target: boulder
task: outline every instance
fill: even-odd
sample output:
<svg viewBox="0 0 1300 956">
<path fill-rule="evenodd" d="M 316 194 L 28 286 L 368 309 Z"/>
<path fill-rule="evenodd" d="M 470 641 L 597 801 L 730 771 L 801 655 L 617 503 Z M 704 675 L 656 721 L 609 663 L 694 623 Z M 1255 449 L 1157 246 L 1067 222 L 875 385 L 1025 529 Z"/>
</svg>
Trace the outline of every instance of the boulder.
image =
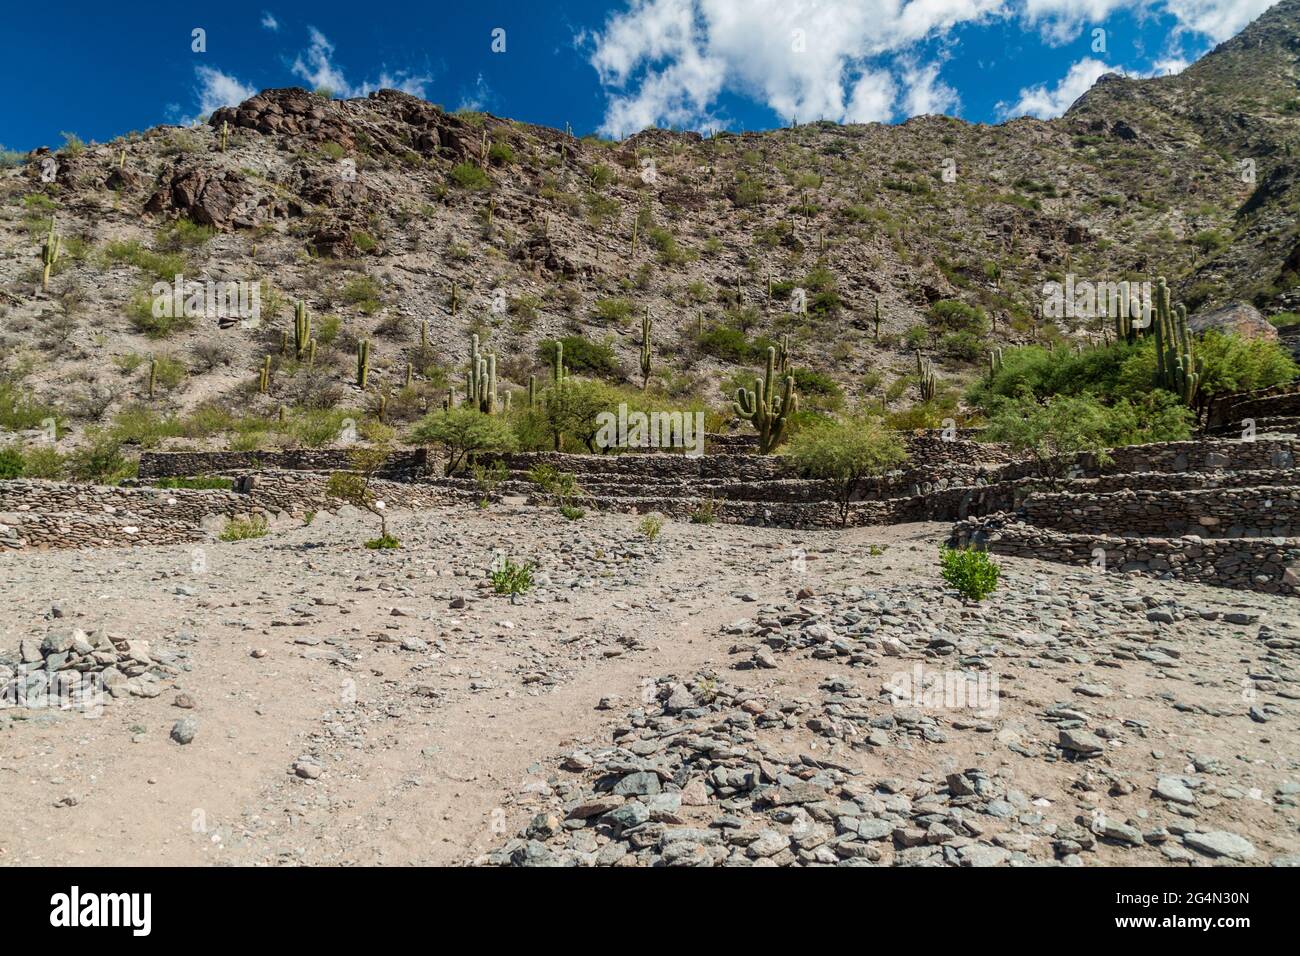
<svg viewBox="0 0 1300 956">
<path fill-rule="evenodd" d="M 1246 338 L 1276 341 L 1278 337 L 1278 332 L 1257 309 L 1247 303 L 1237 302 L 1224 305 L 1208 311 L 1198 313 L 1188 318 L 1188 326 L 1190 331 L 1196 334 L 1202 334 L 1211 329 L 1227 332 L 1234 332 Z"/>
</svg>

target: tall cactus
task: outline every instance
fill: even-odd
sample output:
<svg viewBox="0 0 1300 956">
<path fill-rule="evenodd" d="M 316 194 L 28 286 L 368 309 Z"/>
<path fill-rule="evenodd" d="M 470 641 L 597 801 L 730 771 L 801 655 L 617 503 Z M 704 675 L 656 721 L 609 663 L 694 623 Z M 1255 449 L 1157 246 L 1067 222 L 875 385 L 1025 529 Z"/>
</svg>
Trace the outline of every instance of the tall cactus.
<svg viewBox="0 0 1300 956">
<path fill-rule="evenodd" d="M 1157 278 L 1152 328 L 1157 365 L 1155 384 L 1177 395 L 1187 405 L 1194 405 L 1200 382 L 1193 347 L 1193 339 L 1187 324 L 1186 309 L 1181 303 L 1175 309 L 1171 302 L 1171 294 L 1164 276 Z"/>
<path fill-rule="evenodd" d="M 272 361 L 270 355 L 266 355 L 264 359 L 259 376 L 259 391 L 262 395 L 268 393 L 271 373 L 271 365 Z"/>
<path fill-rule="evenodd" d="M 1004 353 L 1002 347 L 997 347 L 989 352 L 989 364 L 990 378 L 995 376 L 1003 369 Z"/>
<path fill-rule="evenodd" d="M 469 400 L 475 403 L 480 411 L 487 414 L 495 414 L 497 401 L 496 353 L 481 353 L 479 335 L 473 334 L 469 359 L 469 368 L 466 381 Z"/>
<path fill-rule="evenodd" d="M 879 340 L 880 334 L 881 314 L 880 301 L 880 297 L 877 295 L 873 297 L 874 303 L 874 339 Z"/>
<path fill-rule="evenodd" d="M 44 246 L 42 255 L 43 265 L 42 290 L 48 290 L 48 285 L 52 270 L 59 259 L 62 251 L 62 240 L 56 229 L 54 217 L 52 215 L 48 236 Z"/>
<path fill-rule="evenodd" d="M 308 349 L 311 338 L 311 320 L 305 304 L 302 300 L 297 300 L 295 307 L 294 331 L 295 345 L 295 356 L 297 360 L 301 361 Z"/>
<path fill-rule="evenodd" d="M 562 342 L 557 340 L 555 353 L 552 364 L 553 382 L 554 387 L 561 388 L 565 385 L 569 374 L 563 363 L 563 346 Z"/>
<path fill-rule="evenodd" d="M 937 381 L 931 360 L 922 356 L 921 352 L 917 349 L 916 354 L 918 386 L 922 402 L 928 402 L 934 399 L 936 392 Z"/>
<path fill-rule="evenodd" d="M 737 389 L 733 409 L 736 415 L 751 421 L 759 434 L 759 453 L 770 454 L 780 445 L 790 415 L 798 410 L 798 398 L 794 388 L 794 378 L 788 375 L 783 379 L 781 395 L 776 394 L 776 348 L 769 347 L 764 379 L 755 378 L 755 388 L 752 392 L 742 387 Z"/>
<path fill-rule="evenodd" d="M 370 356 L 371 344 L 369 340 L 362 340 L 358 343 L 357 354 L 357 364 L 356 381 L 357 387 L 363 391 L 366 391 L 370 366 Z"/>
<path fill-rule="evenodd" d="M 788 333 L 783 334 L 776 347 L 776 368 L 778 377 L 783 377 L 789 373 L 790 365 L 790 351 L 789 346 L 790 338 Z"/>
<path fill-rule="evenodd" d="M 530 409 L 535 408 L 537 391 L 536 388 L 536 376 L 530 373 L 528 384 L 528 406 Z"/>
<path fill-rule="evenodd" d="M 148 379 L 148 396 L 152 398 L 155 392 L 157 369 L 157 361 L 156 357 L 151 357 L 150 361 Z"/>
<path fill-rule="evenodd" d="M 643 379 L 642 390 L 647 389 L 652 363 L 652 344 L 651 340 L 652 322 L 648 307 L 642 319 L 642 338 L 640 352 L 640 367 Z"/>
</svg>

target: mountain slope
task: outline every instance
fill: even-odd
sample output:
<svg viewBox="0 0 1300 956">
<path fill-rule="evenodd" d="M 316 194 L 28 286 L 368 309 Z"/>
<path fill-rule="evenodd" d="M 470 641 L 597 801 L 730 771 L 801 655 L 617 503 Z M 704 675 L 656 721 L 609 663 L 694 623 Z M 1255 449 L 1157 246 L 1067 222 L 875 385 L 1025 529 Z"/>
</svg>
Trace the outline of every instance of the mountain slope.
<svg viewBox="0 0 1300 956">
<path fill-rule="evenodd" d="M 655 320 L 656 388 L 670 402 L 696 395 L 721 405 L 720 383 L 759 364 L 767 341 L 789 333 L 796 365 L 840 383 L 851 402 L 869 399 L 899 410 L 914 397 L 904 383 L 920 344 L 951 386 L 971 376 L 992 344 L 1096 336 L 1102 322 L 1059 328 L 1038 318 L 1043 284 L 1068 272 L 1100 281 L 1167 275 L 1193 310 L 1244 297 L 1270 312 L 1295 306 L 1300 250 L 1297 222 L 1300 0 L 1286 0 L 1179 76 L 1145 80 L 1106 77 L 1057 121 L 1021 119 L 993 127 L 928 115 L 897 126 L 823 124 L 714 138 L 652 130 L 613 144 L 479 114 L 453 114 L 391 89 L 358 100 L 332 101 L 295 89 L 266 91 L 194 128 L 160 127 L 106 144 L 34 154 L 26 166 L 0 175 L 0 355 L 19 396 L 54 406 L 72 425 L 69 442 L 133 405 L 178 415 L 213 406 L 269 420 L 278 410 L 362 406 L 390 393 L 389 416 L 408 421 L 460 381 L 472 331 L 500 355 L 502 377 L 516 388 L 547 374 L 541 343 L 567 334 L 610 345 L 614 366 L 595 348 L 590 362 L 610 377 L 635 380 L 641 315 L 647 308 Z M 206 318 L 164 336 L 148 336 L 151 287 L 180 269 L 188 279 L 261 283 L 262 328 L 222 328 Z M 292 332 L 294 298 L 307 302 L 320 348 L 312 368 L 282 352 L 281 335 Z M 52 215 L 66 244 L 47 293 L 40 290 L 40 245 Z M 988 314 L 992 329 L 966 331 L 935 303 L 955 299 Z M 353 384 L 356 343 L 373 340 L 368 395 Z M 178 423 L 163 432 L 192 441 L 254 440 Z M 838 402 L 825 378 L 807 373 L 805 393 L 813 405 Z M 258 393 L 258 372 L 267 354 L 273 359 L 269 394 Z M 148 395 L 150 357 L 160 357 L 165 372 Z M 810 315 L 791 309 L 800 289 L 806 290 Z M 56 182 L 41 181 L 53 158 Z"/>
</svg>

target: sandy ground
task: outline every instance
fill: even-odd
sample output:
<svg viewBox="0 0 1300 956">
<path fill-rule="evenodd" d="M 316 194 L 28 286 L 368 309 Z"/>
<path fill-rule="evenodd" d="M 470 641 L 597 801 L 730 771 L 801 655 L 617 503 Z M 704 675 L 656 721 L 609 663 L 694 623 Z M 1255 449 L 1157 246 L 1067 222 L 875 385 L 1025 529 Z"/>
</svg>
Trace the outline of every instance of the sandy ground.
<svg viewBox="0 0 1300 956">
<path fill-rule="evenodd" d="M 499 845 L 524 825 L 553 782 L 557 756 L 583 742 L 600 742 L 639 699 L 645 679 L 712 668 L 743 686 L 811 694 L 829 673 L 878 685 L 882 674 L 791 653 L 773 670 L 737 671 L 727 627 L 770 603 L 791 604 L 800 588 L 819 594 L 850 587 L 927 585 L 915 624 L 993 630 L 1012 593 L 1043 630 L 1090 642 L 1132 640 L 1182 648 L 1177 667 L 1046 658 L 1004 638 L 998 734 L 955 733 L 945 745 L 844 751 L 870 774 L 909 778 L 965 767 L 1002 768 L 1028 794 L 1049 796 L 1064 820 L 1101 802 L 1119 816 L 1146 813 L 1156 773 L 1186 771 L 1190 754 L 1210 755 L 1222 765 L 1197 813 L 1251 840 L 1261 863 L 1300 849 L 1295 806 L 1273 795 L 1299 778 L 1300 748 L 1289 669 L 1261 661 L 1257 629 L 1195 619 L 1159 626 L 1135 612 L 1131 634 L 1101 633 L 1086 628 L 1088 596 L 1156 594 L 1196 609 L 1245 609 L 1289 626 L 1300 620 L 1296 603 L 1260 595 L 1086 573 L 1060 566 L 1005 558 L 1005 589 L 979 609 L 969 609 L 952 595 L 936 601 L 937 547 L 948 526 L 917 525 L 818 533 L 670 522 L 654 545 L 638 538 L 636 517 L 592 514 L 573 524 L 548 511 L 497 506 L 486 512 L 454 508 L 393 517 L 402 550 L 375 554 L 357 543 L 375 532 L 359 515 L 319 515 L 310 527 L 280 527 L 260 540 L 202 545 L 0 556 L 0 655 L 58 628 L 106 629 L 177 652 L 181 672 L 163 681 L 160 696 L 114 698 L 96 718 L 49 709 L 0 711 L 0 862 L 7 864 L 462 864 Z M 1039 715 L 1081 682 L 1105 680 L 1114 694 L 1087 703 L 1100 718 L 1131 729 L 1107 756 L 1108 779 L 1129 776 L 1135 787 L 1108 795 L 1091 770 L 1065 761 L 1034 760 L 1005 748 L 1013 738 L 1048 747 L 1056 737 Z M 483 574 L 498 550 L 537 562 L 541 584 L 517 603 L 482 586 Z M 1271 707 L 1268 723 L 1251 720 L 1241 684 L 1262 665 L 1274 672 L 1254 705 Z M 1156 851 L 1098 847 L 1094 862 L 1165 862 Z M 168 737 L 173 724 L 186 715 L 200 721 L 193 743 L 183 746 Z M 1035 594 L 1068 595 L 1070 602 L 1035 605 Z M 321 770 L 313 780 L 294 774 L 302 761 Z M 192 711 L 174 705 L 181 692 L 193 696 Z"/>
</svg>

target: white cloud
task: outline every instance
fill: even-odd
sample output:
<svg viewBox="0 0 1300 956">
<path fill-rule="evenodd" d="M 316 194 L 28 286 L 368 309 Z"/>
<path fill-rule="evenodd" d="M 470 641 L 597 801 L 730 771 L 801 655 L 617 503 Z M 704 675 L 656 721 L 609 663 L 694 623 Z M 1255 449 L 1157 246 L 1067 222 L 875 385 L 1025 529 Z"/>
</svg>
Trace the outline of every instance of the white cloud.
<svg viewBox="0 0 1300 956">
<path fill-rule="evenodd" d="M 365 96 L 377 89 L 392 88 L 423 98 L 426 87 L 432 78 L 428 75 L 415 75 L 402 71 L 392 74 L 382 70 L 376 82 L 367 81 L 355 86 L 348 82 L 343 71 L 334 61 L 334 44 L 315 27 L 309 27 L 310 44 L 307 50 L 296 58 L 291 68 L 293 73 L 306 81 L 312 89 L 328 88 L 336 96 L 348 98 Z"/>
<path fill-rule="evenodd" d="M 237 105 L 257 93 L 256 87 L 243 83 L 233 76 L 204 65 L 195 66 L 195 71 L 199 84 L 195 91 L 198 101 L 198 112 L 196 116 L 183 118 L 180 123 L 187 125 L 209 115 L 221 107 Z"/>
<path fill-rule="evenodd" d="M 626 9 L 609 17 L 601 31 L 579 38 L 592 47 L 590 61 L 611 93 L 602 131 L 618 137 L 652 124 L 699 125 L 725 90 L 763 102 L 783 120 L 889 120 L 899 85 L 878 60 L 904 50 L 959 23 L 1000 15 L 1007 0 L 674 0 L 632 0 Z M 952 90 L 936 80 L 937 70 L 924 69 L 903 77 L 904 103 L 935 108 L 956 102 Z"/>
<path fill-rule="evenodd" d="M 278 21 L 274 15 L 268 11 L 263 11 L 261 23 L 262 27 L 273 32 L 278 32 L 280 25 Z"/>
<path fill-rule="evenodd" d="M 578 33 L 577 44 L 585 49 L 609 97 L 601 132 L 619 137 L 650 125 L 703 126 L 713 118 L 722 94 L 737 94 L 768 106 L 783 121 L 825 118 L 846 121 L 887 120 L 897 115 L 952 110 L 959 106 L 955 91 L 938 79 L 938 66 L 915 67 L 922 42 L 944 38 L 959 25 L 1017 20 L 1054 44 L 1076 41 L 1086 25 L 1101 23 L 1121 9 L 1142 16 L 1167 13 L 1176 19 L 1175 33 L 1199 33 L 1218 41 L 1236 32 L 1276 0 L 625 0 L 625 6 L 609 16 L 600 30 Z M 1029 87 L 1020 96 L 1036 113 L 1064 110 L 1059 103 L 1077 89 L 1081 94 L 1095 78 L 1077 64 L 1055 89 Z M 1166 70 L 1176 66 L 1177 57 L 1169 54 L 1159 67 Z"/>
<path fill-rule="evenodd" d="M 1066 76 L 1050 89 L 1045 83 L 1020 90 L 1018 102 L 1011 106 L 999 104 L 1003 117 L 1033 116 L 1043 119 L 1055 118 L 1061 115 L 1105 73 L 1119 71 L 1094 58 L 1084 58 L 1071 66 Z"/>
<path fill-rule="evenodd" d="M 1237 33 L 1279 0 L 1166 0 L 1167 9 L 1177 18 L 1183 30 L 1205 34 L 1216 42 L 1222 42 Z"/>
<path fill-rule="evenodd" d="M 903 63 L 902 80 L 906 90 L 902 102 L 902 111 L 907 117 L 931 114 L 944 114 L 955 115 L 961 101 L 955 89 L 938 79 L 940 64 L 932 64 L 922 67 L 909 60 Z"/>
<path fill-rule="evenodd" d="M 1179 74 L 1190 65 L 1190 61 L 1178 56 L 1172 56 L 1155 61 L 1150 76 L 1170 76 Z"/>
<path fill-rule="evenodd" d="M 482 111 L 486 108 L 493 95 L 491 88 L 486 82 L 481 72 L 477 77 L 474 86 L 471 91 L 465 93 L 457 107 L 458 110 L 475 111 Z"/>
</svg>

